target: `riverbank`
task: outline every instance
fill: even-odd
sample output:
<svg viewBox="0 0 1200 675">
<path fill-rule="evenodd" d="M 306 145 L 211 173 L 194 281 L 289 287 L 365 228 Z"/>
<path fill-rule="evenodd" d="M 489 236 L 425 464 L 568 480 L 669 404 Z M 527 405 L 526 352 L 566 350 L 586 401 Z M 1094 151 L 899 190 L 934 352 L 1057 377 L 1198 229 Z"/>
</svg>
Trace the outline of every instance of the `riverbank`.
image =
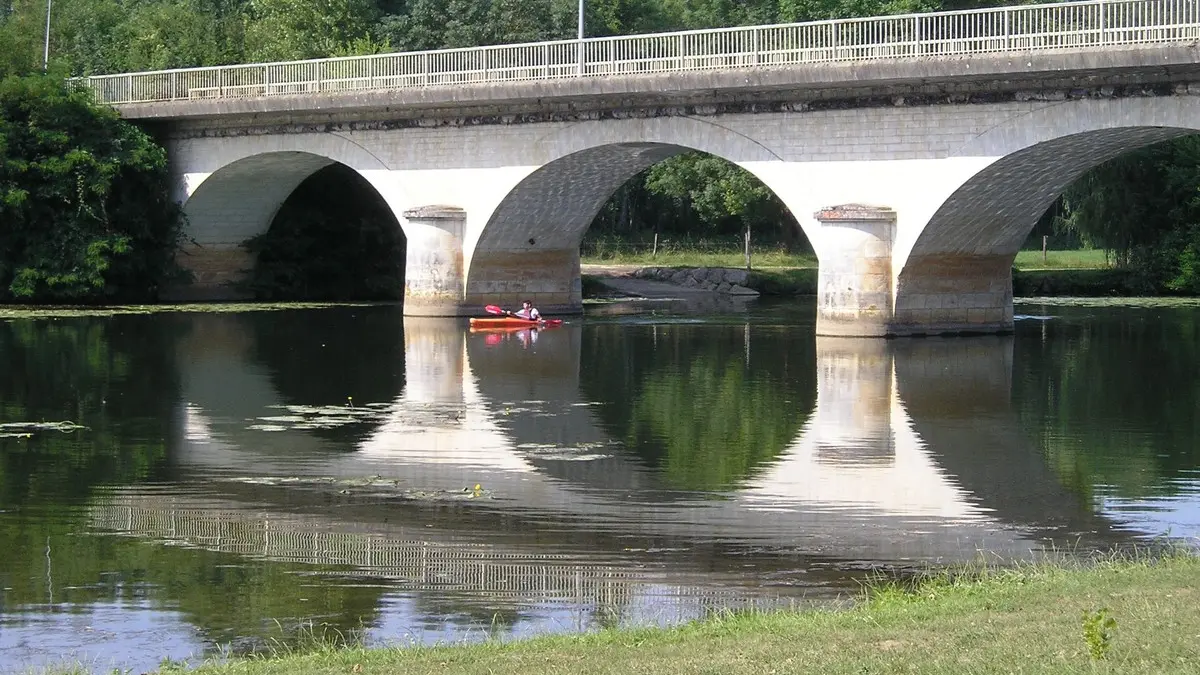
<svg viewBox="0 0 1200 675">
<path fill-rule="evenodd" d="M 1108 268 L 1064 268 L 1060 269 L 1013 269 L 1013 291 L 1015 297 L 1189 297 L 1191 296 L 1149 284 L 1133 270 Z M 745 286 L 763 295 L 774 296 L 813 295 L 817 294 L 818 270 L 814 267 L 778 267 L 774 268 L 755 268 L 748 274 Z M 698 268 L 649 266 L 584 264 L 584 297 L 601 297 L 605 295 L 605 280 L 619 276 L 644 277 L 646 271 L 670 272 L 676 269 L 689 270 Z"/>
<path fill-rule="evenodd" d="M 210 675 L 236 675 L 366 673 L 566 673 L 678 675 L 682 673 L 874 673 L 897 672 L 946 673 L 1189 673 L 1200 660 L 1200 557 L 1181 553 L 1156 560 L 1149 559 L 1037 565 L 927 580 L 909 591 L 885 585 L 849 609 L 728 615 L 671 629 L 614 630 L 582 635 L 545 637 L 511 642 L 425 648 L 320 648 L 308 653 L 205 665 L 194 672 Z"/>
</svg>

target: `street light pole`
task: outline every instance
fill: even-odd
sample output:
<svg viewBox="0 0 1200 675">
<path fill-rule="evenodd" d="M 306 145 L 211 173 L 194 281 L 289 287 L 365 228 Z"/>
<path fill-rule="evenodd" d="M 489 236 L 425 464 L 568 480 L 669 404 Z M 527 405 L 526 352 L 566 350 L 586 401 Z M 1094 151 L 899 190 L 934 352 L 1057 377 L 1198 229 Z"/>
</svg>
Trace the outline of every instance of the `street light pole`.
<svg viewBox="0 0 1200 675">
<path fill-rule="evenodd" d="M 578 73 L 582 76 L 585 70 L 585 58 L 584 31 L 584 0 L 579 0 L 578 5 L 577 40 L 578 38 Z"/>
<path fill-rule="evenodd" d="M 48 70 L 49 42 L 50 34 L 52 0 L 47 0 L 46 25 L 45 32 L 44 55 L 44 61 L 43 68 L 44 72 Z"/>
</svg>

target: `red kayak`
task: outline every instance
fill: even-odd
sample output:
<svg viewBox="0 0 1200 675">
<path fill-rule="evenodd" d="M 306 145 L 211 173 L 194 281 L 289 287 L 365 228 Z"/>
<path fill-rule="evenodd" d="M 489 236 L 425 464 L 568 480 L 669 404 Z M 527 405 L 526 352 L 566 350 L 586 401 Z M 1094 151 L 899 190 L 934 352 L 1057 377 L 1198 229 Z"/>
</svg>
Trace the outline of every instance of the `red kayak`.
<svg viewBox="0 0 1200 675">
<path fill-rule="evenodd" d="M 557 326 L 563 323 L 562 319 L 529 320 L 516 317 L 506 316 L 499 317 L 470 318 L 470 325 L 471 329 L 510 329 L 539 328 Z"/>
</svg>

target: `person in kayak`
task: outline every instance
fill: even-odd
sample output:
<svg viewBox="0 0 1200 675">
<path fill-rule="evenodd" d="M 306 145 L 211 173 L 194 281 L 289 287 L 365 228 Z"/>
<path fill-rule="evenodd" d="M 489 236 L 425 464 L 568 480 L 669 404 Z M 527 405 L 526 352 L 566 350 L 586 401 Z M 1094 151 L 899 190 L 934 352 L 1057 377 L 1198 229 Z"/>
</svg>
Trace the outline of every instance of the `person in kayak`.
<svg viewBox="0 0 1200 675">
<path fill-rule="evenodd" d="M 519 318 L 534 321 L 540 321 L 541 317 L 540 312 L 533 306 L 531 301 L 525 300 L 521 309 L 511 315 Z"/>
</svg>

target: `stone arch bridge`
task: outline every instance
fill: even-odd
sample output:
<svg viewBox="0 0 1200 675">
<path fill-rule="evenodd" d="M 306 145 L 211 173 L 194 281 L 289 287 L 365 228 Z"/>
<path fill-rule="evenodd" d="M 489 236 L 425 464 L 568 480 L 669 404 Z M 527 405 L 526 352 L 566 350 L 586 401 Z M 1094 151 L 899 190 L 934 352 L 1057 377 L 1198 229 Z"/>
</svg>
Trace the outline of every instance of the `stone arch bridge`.
<svg viewBox="0 0 1200 675">
<path fill-rule="evenodd" d="M 494 75 L 485 68 L 464 84 L 422 85 L 374 76 L 360 89 L 327 90 L 320 78 L 291 89 L 272 88 L 275 65 L 230 67 L 231 77 L 259 67 L 261 84 L 181 89 L 176 83 L 206 70 L 152 74 L 168 95 L 110 95 L 123 116 L 154 126 L 166 138 L 178 191 L 194 243 L 184 258 L 198 275 L 195 293 L 218 296 L 252 263 L 239 244 L 268 228 L 281 203 L 306 176 L 336 161 L 360 173 L 392 208 L 407 238 L 406 314 L 444 316 L 478 314 L 483 306 L 532 298 L 548 313 L 580 311 L 579 243 L 597 211 L 624 181 L 658 161 L 692 149 L 730 160 L 760 178 L 792 211 L 814 247 L 820 263 L 818 334 L 866 336 L 956 332 L 1002 332 L 1012 328 L 1011 261 L 1039 217 L 1071 182 L 1088 169 L 1125 152 L 1200 130 L 1200 12 L 1194 3 L 1132 0 L 1049 5 L 1027 11 L 1076 11 L 1078 17 L 1058 42 L 1009 42 L 1017 7 L 969 15 L 1005 17 L 1004 41 L 992 33 L 988 43 L 943 41 L 928 45 L 919 38 L 837 55 L 774 64 L 777 53 L 746 47 L 738 60 L 685 62 L 648 72 L 631 72 L 619 58 L 580 61 L 580 77 Z M 921 27 L 943 15 L 911 15 L 886 25 Z M 829 22 L 789 27 L 841 30 L 852 24 Z M 758 39 L 781 27 L 754 27 L 738 32 Z M 98 92 L 127 81 L 93 79 Z M 582 41 L 588 51 L 604 41 Z"/>
</svg>

